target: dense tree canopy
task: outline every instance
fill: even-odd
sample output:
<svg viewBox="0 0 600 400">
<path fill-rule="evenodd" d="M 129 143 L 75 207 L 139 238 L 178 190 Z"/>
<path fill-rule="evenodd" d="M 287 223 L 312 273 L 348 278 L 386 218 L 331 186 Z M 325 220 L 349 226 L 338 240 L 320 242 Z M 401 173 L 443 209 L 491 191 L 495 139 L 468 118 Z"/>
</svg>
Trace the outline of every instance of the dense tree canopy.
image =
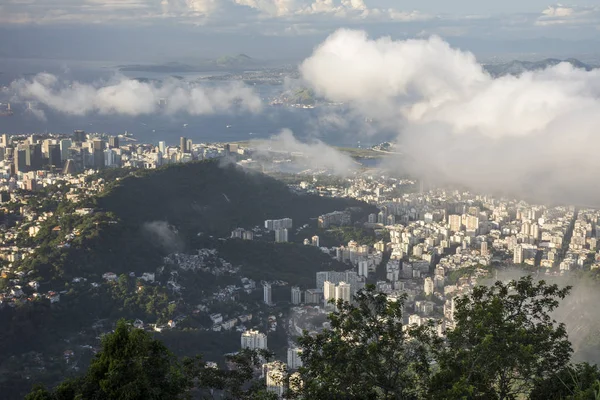
<svg viewBox="0 0 600 400">
<path fill-rule="evenodd" d="M 404 298 L 392 299 L 370 287 L 358 293 L 352 303 L 337 302 L 337 310 L 329 315 L 330 327 L 316 334 L 305 333 L 298 341 L 302 351 L 303 368 L 289 378 L 289 398 L 312 399 L 565 399 L 577 400 L 596 399 L 600 396 L 600 373 L 597 367 L 586 364 L 570 365 L 571 348 L 564 326 L 553 320 L 550 314 L 570 290 L 527 277 L 516 281 L 475 287 L 471 293 L 455 299 L 454 328 L 446 331 L 446 339 L 439 338 L 434 330 L 435 322 L 420 327 L 404 325 Z M 270 355 L 244 351 L 228 358 L 233 367 L 225 370 L 208 366 L 199 357 L 182 360 L 175 359 L 162 344 L 147 333 L 120 322 L 114 332 L 103 339 L 102 348 L 83 377 L 66 381 L 51 391 L 37 385 L 26 400 L 117 399 L 176 399 L 184 397 L 238 399 L 267 399 L 274 398 L 257 375 L 257 369 Z"/>
<path fill-rule="evenodd" d="M 338 311 L 330 315 L 331 329 L 327 329 L 314 336 L 306 334 L 299 339 L 304 365 L 300 370 L 300 377 L 303 383 L 302 388 L 296 395 L 303 398 L 328 399 L 416 399 L 427 384 L 427 379 L 430 374 L 430 362 L 426 342 L 417 339 L 421 336 L 425 337 L 423 329 L 408 329 L 402 322 L 403 297 L 397 301 L 389 301 L 386 295 L 376 292 L 372 286 L 357 294 L 355 299 L 356 305 L 342 302 L 338 303 Z"/>
<path fill-rule="evenodd" d="M 570 365 L 545 379 L 537 381 L 529 397 L 532 400 L 595 400 L 600 398 L 600 372 L 597 366 L 585 363 L 574 365 Z"/>
<path fill-rule="evenodd" d="M 184 374 L 180 364 L 161 342 L 153 339 L 144 331 L 133 328 L 121 320 L 113 333 L 105 336 L 102 341 L 102 349 L 92 362 L 86 374 L 81 378 L 65 382 L 51 394 L 39 387 L 26 399 L 31 400 L 41 398 L 42 395 L 58 399 L 120 399 L 124 400 L 145 399 L 177 399 L 189 389 L 191 382 Z"/>
<path fill-rule="evenodd" d="M 307 398 L 384 399 L 437 398 L 452 399 L 509 399 L 524 398 L 539 393 L 544 382 L 558 379 L 558 373 L 579 376 L 579 385 L 561 386 L 566 393 L 593 393 L 596 387 L 594 372 L 579 366 L 567 368 L 572 350 L 564 326 L 553 320 L 550 314 L 570 290 L 527 277 L 516 281 L 475 287 L 471 293 L 455 299 L 454 328 L 446 331 L 446 339 L 442 340 L 434 335 L 430 326 L 417 329 L 403 325 L 402 302 L 390 302 L 385 295 L 375 293 L 372 288 L 358 294 L 353 304 L 339 304 L 339 310 L 330 316 L 331 328 L 316 335 L 306 334 L 298 340 L 303 350 L 304 367 L 300 371 L 303 385 L 299 393 Z"/>
<path fill-rule="evenodd" d="M 40 385 L 36 385 L 25 400 L 152 400 L 184 399 L 193 396 L 197 398 L 212 398 L 216 396 L 225 400 L 262 399 L 266 400 L 273 399 L 273 394 L 267 392 L 263 383 L 254 379 L 254 372 L 264 362 L 269 360 L 271 356 L 268 352 L 244 350 L 228 357 L 228 363 L 233 367 L 228 370 L 218 369 L 206 364 L 199 356 L 177 360 L 161 342 L 152 338 L 147 332 L 134 328 L 123 320 L 118 322 L 114 332 L 105 336 L 102 341 L 102 348 L 92 362 L 85 375 L 77 379 L 67 380 L 51 391 Z"/>
<path fill-rule="evenodd" d="M 572 350 L 564 324 L 560 324 L 551 318 L 550 314 L 570 291 L 570 287 L 561 289 L 556 285 L 550 285 L 543 281 L 534 283 L 531 276 L 506 283 L 498 282 L 491 286 L 476 286 L 471 294 L 456 299 L 454 316 L 456 328 L 447 332 L 447 344 L 436 354 L 440 369 L 434 377 L 432 388 L 435 397 L 458 398 L 514 399 L 529 392 L 535 380 L 548 377 L 568 364 Z"/>
</svg>

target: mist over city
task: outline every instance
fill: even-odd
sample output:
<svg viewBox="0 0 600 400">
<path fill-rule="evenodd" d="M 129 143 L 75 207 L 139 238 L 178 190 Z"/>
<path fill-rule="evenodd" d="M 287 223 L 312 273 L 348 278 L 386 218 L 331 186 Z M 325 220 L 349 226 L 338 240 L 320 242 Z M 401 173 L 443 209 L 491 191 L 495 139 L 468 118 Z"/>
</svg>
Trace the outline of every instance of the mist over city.
<svg viewBox="0 0 600 400">
<path fill-rule="evenodd" d="M 317 399 L 460 399 L 594 399 L 600 392 L 600 315 L 593 309 L 600 293 L 600 190 L 595 184 L 600 144 L 600 6 L 593 0 L 572 4 L 533 0 L 525 2 L 346 0 L 99 0 L 70 1 L 10 0 L 0 5 L 0 349 L 0 397 L 8 399 Z"/>
</svg>

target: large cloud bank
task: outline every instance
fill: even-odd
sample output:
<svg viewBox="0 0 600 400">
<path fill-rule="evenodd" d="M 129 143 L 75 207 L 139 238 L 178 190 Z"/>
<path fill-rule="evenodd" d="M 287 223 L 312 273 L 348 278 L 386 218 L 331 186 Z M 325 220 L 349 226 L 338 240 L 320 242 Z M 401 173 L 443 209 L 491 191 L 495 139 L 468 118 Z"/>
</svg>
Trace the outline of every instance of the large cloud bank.
<svg viewBox="0 0 600 400">
<path fill-rule="evenodd" d="M 22 79 L 12 82 L 8 89 L 13 93 L 13 101 L 32 101 L 43 105 L 55 111 L 76 115 L 84 115 L 89 113 L 135 115 L 151 114 L 162 110 L 168 114 L 183 113 L 194 115 L 210 114 L 229 111 L 237 108 L 245 111 L 256 112 L 261 110 L 262 101 L 251 88 L 240 84 L 234 84 L 212 88 L 195 85 L 173 79 L 162 82 L 142 82 L 118 76 L 109 82 L 90 84 L 73 81 L 65 81 L 52 74 L 42 73 L 30 79 Z"/>
<path fill-rule="evenodd" d="M 371 39 L 362 31 L 339 30 L 326 39 L 301 66 L 302 77 L 321 95 L 331 100 L 348 103 L 357 113 L 376 118 L 383 125 L 396 127 L 398 147 L 405 156 L 394 158 L 395 165 L 437 181 L 463 184 L 481 190 L 521 194 L 551 201 L 568 201 L 596 205 L 600 204 L 600 190 L 594 182 L 600 163 L 597 151 L 600 146 L 600 69 L 589 72 L 576 69 L 565 63 L 540 71 L 494 79 L 482 69 L 472 54 L 452 48 L 438 36 L 423 40 L 394 41 L 388 38 Z"/>
</svg>

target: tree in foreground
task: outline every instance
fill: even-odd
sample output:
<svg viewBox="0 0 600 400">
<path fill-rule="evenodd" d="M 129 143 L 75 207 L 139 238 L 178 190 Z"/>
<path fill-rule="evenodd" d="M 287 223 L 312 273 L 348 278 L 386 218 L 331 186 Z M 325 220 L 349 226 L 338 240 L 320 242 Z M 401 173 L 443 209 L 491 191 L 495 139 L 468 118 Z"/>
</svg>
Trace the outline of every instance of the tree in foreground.
<svg viewBox="0 0 600 400">
<path fill-rule="evenodd" d="M 228 357 L 228 362 L 234 367 L 230 370 L 224 370 L 208 366 L 200 357 L 186 358 L 181 362 L 158 340 L 154 339 L 145 331 L 134 328 L 123 320 L 117 323 L 115 331 L 103 337 L 101 350 L 92 361 L 85 375 L 80 378 L 62 382 L 52 392 L 37 384 L 25 400 L 150 400 L 161 400 L 195 398 L 244 399 L 272 399 L 271 394 L 266 392 L 264 383 L 254 380 L 254 370 L 271 355 L 246 350 Z"/>
<path fill-rule="evenodd" d="M 559 371 L 545 379 L 537 381 L 529 397 L 530 400 L 595 400 L 600 399 L 600 372 L 597 366 L 586 363 L 571 365 Z"/>
<path fill-rule="evenodd" d="M 42 387 L 37 387 L 28 395 L 27 400 L 41 399 L 129 399 L 179 399 L 190 388 L 191 380 L 184 375 L 182 367 L 176 359 L 160 341 L 154 339 L 144 331 L 132 327 L 121 319 L 112 334 L 105 335 L 102 340 L 102 349 L 92 361 L 88 370 L 83 377 L 63 382 L 51 393 Z"/>
<path fill-rule="evenodd" d="M 264 380 L 256 380 L 256 370 L 271 359 L 272 354 L 265 350 L 254 350 L 244 349 L 238 353 L 227 356 L 227 362 L 232 368 L 228 370 L 207 367 L 205 363 L 185 359 L 184 364 L 188 376 L 193 377 L 194 388 L 193 398 L 229 400 L 277 400 L 277 394 L 267 391 Z"/>
<path fill-rule="evenodd" d="M 570 291 L 570 287 L 561 289 L 556 285 L 550 285 L 543 281 L 534 283 L 530 276 L 506 283 L 498 282 L 492 286 L 476 286 L 470 295 L 457 298 L 455 309 L 455 329 L 447 332 L 447 344 L 437 350 L 436 358 L 440 368 L 433 378 L 430 394 L 432 398 L 460 399 L 516 399 L 528 395 L 536 381 L 544 380 L 567 366 L 572 350 L 564 324 L 558 323 L 549 315 Z"/>
<path fill-rule="evenodd" d="M 306 399 L 418 399 L 420 393 L 424 392 L 428 382 L 430 363 L 428 345 L 430 337 L 427 327 L 407 329 L 402 320 L 404 297 L 397 301 L 390 301 L 386 295 L 375 291 L 374 287 L 370 286 L 356 294 L 354 304 L 338 302 L 338 311 L 329 316 L 331 327 L 313 336 L 305 333 L 298 341 L 302 349 L 303 366 L 299 370 L 297 382 L 290 382 L 291 390 L 290 396 Z"/>
<path fill-rule="evenodd" d="M 403 298 L 393 301 L 370 286 L 356 295 L 353 304 L 337 302 L 338 311 L 329 315 L 331 327 L 315 335 L 304 334 L 299 340 L 304 364 L 297 375 L 290 378 L 290 398 L 315 399 L 472 399 L 563 398 L 576 400 L 593 399 L 600 390 L 598 369 L 586 365 L 568 366 L 572 350 L 563 324 L 558 323 L 549 316 L 571 289 L 534 281 L 530 276 L 510 283 L 497 282 L 494 286 L 478 286 L 468 295 L 456 299 L 454 328 L 443 342 L 433 334 L 433 326 L 409 327 L 403 324 Z M 120 321 L 115 332 L 103 338 L 102 350 L 93 361 L 86 375 L 77 380 L 64 382 L 51 393 L 41 387 L 35 387 L 26 400 L 121 399 L 180 399 L 192 394 L 201 398 L 248 399 L 265 399 L 274 397 L 265 390 L 264 383 L 254 381 L 254 371 L 265 359 L 254 352 L 245 351 L 229 358 L 236 368 L 229 370 L 210 368 L 199 357 L 178 362 L 163 345 L 146 334 Z"/>
</svg>

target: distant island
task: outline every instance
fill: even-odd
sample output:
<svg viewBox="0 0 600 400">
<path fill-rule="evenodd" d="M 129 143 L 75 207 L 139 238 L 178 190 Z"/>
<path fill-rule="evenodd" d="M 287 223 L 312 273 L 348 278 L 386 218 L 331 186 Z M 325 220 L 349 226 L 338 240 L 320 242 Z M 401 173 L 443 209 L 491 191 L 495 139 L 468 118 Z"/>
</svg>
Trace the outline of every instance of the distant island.
<svg viewBox="0 0 600 400">
<path fill-rule="evenodd" d="M 570 63 L 573 67 L 589 71 L 598 67 L 596 66 L 590 65 L 573 58 L 571 58 L 564 60 L 553 58 L 550 58 L 539 61 L 526 61 L 514 60 L 507 63 L 493 64 L 488 64 L 484 65 L 484 69 L 494 77 L 498 77 L 508 75 L 518 75 L 525 72 L 541 70 L 557 65 L 563 62 Z"/>
<path fill-rule="evenodd" d="M 191 64 L 176 62 L 170 62 L 162 64 L 133 64 L 116 66 L 121 72 L 142 72 L 172 74 L 217 72 L 222 71 L 226 74 L 219 73 L 202 79 L 221 81 L 238 80 L 248 83 L 275 84 L 279 85 L 283 84 L 283 77 L 288 77 L 292 79 L 300 79 L 300 75 L 295 65 L 289 65 L 276 67 L 243 54 L 232 56 L 224 56 L 219 58 L 206 60 Z M 508 75 L 519 75 L 525 72 L 542 70 L 565 62 L 570 64 L 574 67 L 588 71 L 598 68 L 598 66 L 585 63 L 575 58 L 563 59 L 551 58 L 537 61 L 530 61 L 514 60 L 503 63 L 483 64 L 484 70 L 494 77 L 500 77 Z M 309 106 L 314 105 L 316 99 L 313 91 L 307 88 L 301 87 L 294 89 L 290 89 L 283 93 L 276 103 L 283 104 L 293 104 Z M 176 79 L 184 79 L 179 75 L 171 75 Z M 136 78 L 141 81 L 151 79 L 145 78 Z"/>
<path fill-rule="evenodd" d="M 119 71 L 165 73 L 178 73 L 203 72 L 219 70 L 225 70 L 229 71 L 236 70 L 240 70 L 248 68 L 255 68 L 261 65 L 260 62 L 244 54 L 240 54 L 233 56 L 226 56 L 215 59 L 205 60 L 193 65 L 177 62 L 171 62 L 163 64 L 140 64 L 122 65 L 118 66 Z"/>
</svg>

